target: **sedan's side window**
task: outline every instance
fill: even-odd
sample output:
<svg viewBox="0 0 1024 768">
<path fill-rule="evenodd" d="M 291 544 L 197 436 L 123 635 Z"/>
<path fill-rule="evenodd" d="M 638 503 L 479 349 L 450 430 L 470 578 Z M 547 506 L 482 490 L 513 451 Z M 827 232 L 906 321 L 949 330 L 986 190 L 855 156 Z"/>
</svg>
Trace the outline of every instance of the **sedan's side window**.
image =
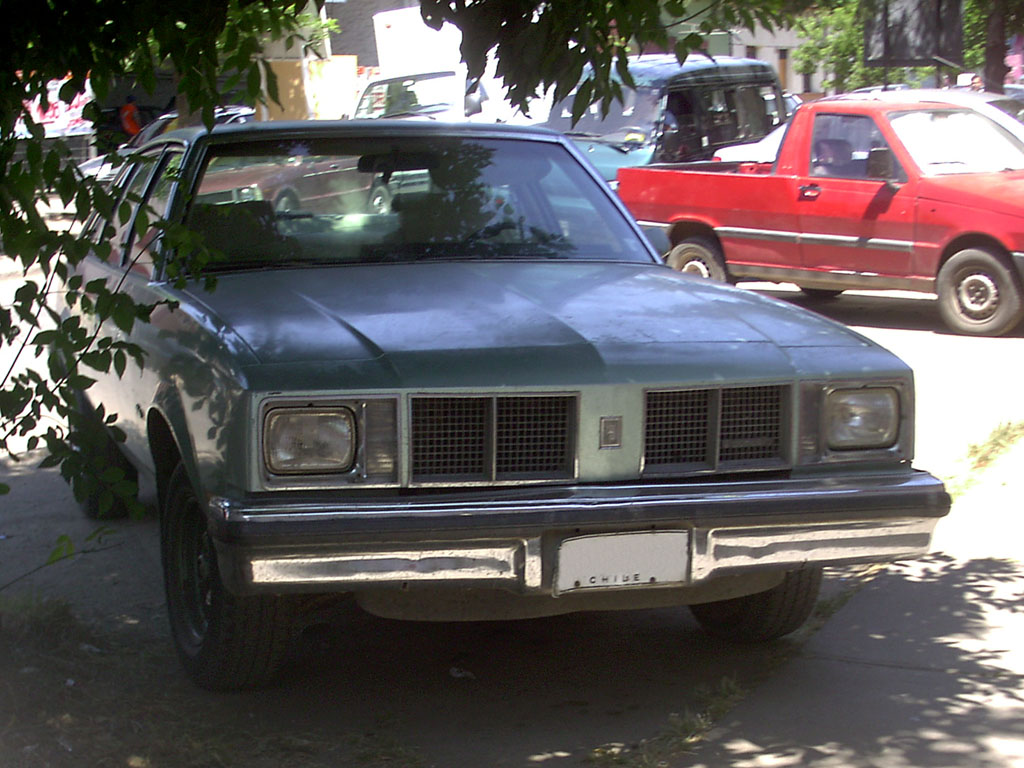
<svg viewBox="0 0 1024 768">
<path fill-rule="evenodd" d="M 120 189 L 120 194 L 112 216 L 103 231 L 103 236 L 112 246 L 109 263 L 113 265 L 122 265 L 127 252 L 138 205 L 150 181 L 159 155 L 155 153 L 144 156 L 130 169 Z"/>
<path fill-rule="evenodd" d="M 168 151 L 159 164 L 155 181 L 136 214 L 133 226 L 133 233 L 128 245 L 129 260 L 128 264 L 131 270 L 151 278 L 155 269 L 155 248 L 160 228 L 155 224 L 167 214 L 172 192 L 178 179 L 180 166 L 183 154 L 177 151 Z M 141 211 L 145 211 L 144 218 Z"/>
</svg>

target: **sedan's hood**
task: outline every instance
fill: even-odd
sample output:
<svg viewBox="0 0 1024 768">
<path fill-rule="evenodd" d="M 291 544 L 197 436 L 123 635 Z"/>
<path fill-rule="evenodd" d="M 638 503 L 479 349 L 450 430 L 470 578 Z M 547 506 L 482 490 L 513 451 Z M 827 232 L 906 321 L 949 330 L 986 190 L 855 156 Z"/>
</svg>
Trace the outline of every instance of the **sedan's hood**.
<svg viewBox="0 0 1024 768">
<path fill-rule="evenodd" d="M 951 174 L 921 178 L 918 194 L 919 199 L 983 209 L 1017 217 L 1024 215 L 1024 171 L 1007 171 L 1000 173 Z"/>
<path fill-rule="evenodd" d="M 363 386 L 574 386 L 613 382 L 749 379 L 799 375 L 813 357 L 832 372 L 863 355 L 888 355 L 845 327 L 786 304 L 743 291 L 694 280 L 661 266 L 602 263 L 430 263 L 262 271 L 221 276 L 215 292 L 194 291 L 191 300 L 204 303 L 218 325 L 250 348 L 256 361 L 249 372 L 268 386 L 268 377 L 295 388 L 293 377 L 349 376 Z"/>
</svg>

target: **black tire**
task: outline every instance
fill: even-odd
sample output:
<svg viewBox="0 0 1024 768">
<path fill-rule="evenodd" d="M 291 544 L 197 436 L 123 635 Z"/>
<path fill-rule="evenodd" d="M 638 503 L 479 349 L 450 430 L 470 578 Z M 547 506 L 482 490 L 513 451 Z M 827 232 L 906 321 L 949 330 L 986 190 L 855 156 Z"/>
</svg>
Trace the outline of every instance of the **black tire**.
<svg viewBox="0 0 1024 768">
<path fill-rule="evenodd" d="M 728 276 L 721 250 L 718 244 L 709 238 L 694 236 L 685 239 L 676 244 L 665 257 L 667 264 L 678 271 L 689 274 L 720 282 L 728 282 Z"/>
<path fill-rule="evenodd" d="M 940 316 L 949 328 L 959 333 L 983 336 L 999 336 L 1012 331 L 1024 318 L 1024 303 L 1019 280 L 1009 265 L 993 253 L 983 248 L 967 248 L 953 255 L 940 269 L 936 283 Z"/>
<path fill-rule="evenodd" d="M 713 635 L 737 642 L 755 643 L 769 641 L 783 636 L 798 629 L 809 617 L 818 599 L 822 577 L 822 568 L 810 568 L 802 570 L 788 572 L 781 584 L 769 590 L 742 597 L 690 606 L 690 610 L 705 631 Z"/>
<path fill-rule="evenodd" d="M 817 300 L 828 300 L 836 298 L 843 293 L 843 289 L 824 289 L 799 286 L 801 291 L 806 297 Z"/>
<path fill-rule="evenodd" d="M 273 682 L 282 668 L 293 637 L 291 601 L 279 596 L 240 596 L 230 593 L 224 586 L 219 574 L 216 554 L 205 516 L 183 466 L 180 462 L 170 477 L 161 523 L 161 549 L 166 597 L 173 640 L 180 660 L 187 673 L 197 685 L 208 690 L 223 691 L 262 687 Z"/>
</svg>

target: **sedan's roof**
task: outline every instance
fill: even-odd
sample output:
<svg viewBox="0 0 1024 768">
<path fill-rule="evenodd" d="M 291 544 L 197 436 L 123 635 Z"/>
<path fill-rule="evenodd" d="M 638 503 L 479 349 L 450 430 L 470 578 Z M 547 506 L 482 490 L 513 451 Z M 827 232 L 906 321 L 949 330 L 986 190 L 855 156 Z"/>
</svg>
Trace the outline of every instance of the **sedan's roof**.
<svg viewBox="0 0 1024 768">
<path fill-rule="evenodd" d="M 190 143 L 208 134 L 219 138 L 243 140 L 257 140 L 303 136 L 319 138 L 366 136 L 456 136 L 499 137 L 563 141 L 560 133 L 542 127 L 517 125 L 482 123 L 450 123 L 421 120 L 366 119 L 329 121 L 323 120 L 250 122 L 237 124 L 216 125 L 211 132 L 204 126 L 192 126 L 165 133 L 161 139 L 172 138 Z"/>
</svg>

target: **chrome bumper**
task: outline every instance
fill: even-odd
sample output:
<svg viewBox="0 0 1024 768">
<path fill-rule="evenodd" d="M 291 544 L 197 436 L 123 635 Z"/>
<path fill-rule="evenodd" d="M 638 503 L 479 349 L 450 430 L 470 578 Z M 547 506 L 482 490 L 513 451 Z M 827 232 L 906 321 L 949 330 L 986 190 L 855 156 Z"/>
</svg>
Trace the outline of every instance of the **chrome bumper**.
<svg viewBox="0 0 1024 768">
<path fill-rule="evenodd" d="M 894 476 L 875 476 L 842 483 L 830 480 L 677 486 L 570 489 L 563 498 L 500 498 L 452 501 L 424 499 L 385 507 L 372 504 L 334 509 L 312 502 L 282 504 L 242 505 L 215 500 L 211 508 L 222 573 L 235 591 L 351 591 L 366 587 L 407 585 L 499 588 L 522 594 L 551 593 L 561 543 L 572 536 L 672 530 L 685 532 L 685 576 L 667 586 L 692 586 L 724 575 L 815 566 L 890 561 L 927 554 L 935 525 L 949 510 L 949 499 L 940 481 L 922 472 Z"/>
</svg>

